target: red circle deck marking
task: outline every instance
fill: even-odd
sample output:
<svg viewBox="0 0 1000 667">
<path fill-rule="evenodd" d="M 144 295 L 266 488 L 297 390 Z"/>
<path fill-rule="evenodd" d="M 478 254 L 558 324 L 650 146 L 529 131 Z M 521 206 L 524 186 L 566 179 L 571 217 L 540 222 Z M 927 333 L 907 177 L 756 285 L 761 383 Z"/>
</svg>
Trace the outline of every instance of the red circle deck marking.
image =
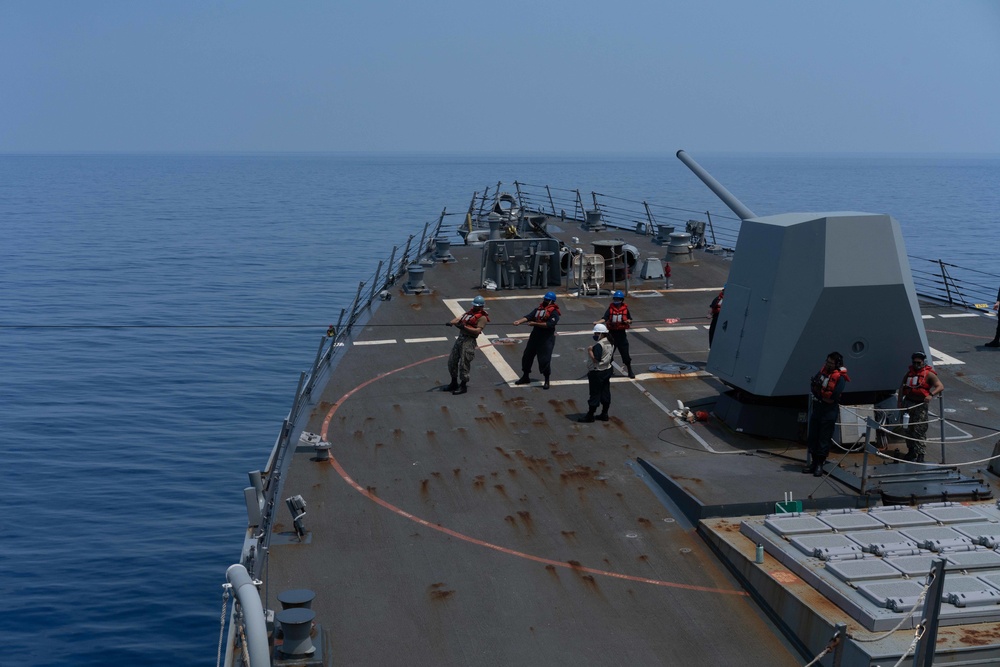
<svg viewBox="0 0 1000 667">
<path fill-rule="evenodd" d="M 330 464 L 348 485 L 377 504 L 415 523 L 469 543 L 528 560 L 580 572 L 653 585 L 688 590 L 742 596 L 748 595 L 745 591 L 728 589 L 722 589 L 671 582 L 580 566 L 573 565 L 567 562 L 554 560 L 514 550 L 466 535 L 418 517 L 396 506 L 373 494 L 356 482 L 331 453 Z M 436 355 L 381 374 L 360 384 L 346 393 L 332 405 L 324 419 L 320 436 L 326 442 L 330 422 L 334 414 L 346 400 L 368 385 L 393 374 L 427 362 L 443 358 L 449 355 Z"/>
</svg>

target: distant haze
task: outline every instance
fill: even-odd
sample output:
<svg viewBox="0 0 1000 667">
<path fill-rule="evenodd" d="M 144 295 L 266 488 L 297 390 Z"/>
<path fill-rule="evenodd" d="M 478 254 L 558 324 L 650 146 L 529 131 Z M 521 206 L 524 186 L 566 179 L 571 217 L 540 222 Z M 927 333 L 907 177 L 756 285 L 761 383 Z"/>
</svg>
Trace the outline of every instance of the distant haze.
<svg viewBox="0 0 1000 667">
<path fill-rule="evenodd" d="M 1000 154 L 1000 2 L 904 0 L 792 1 L 703 0 L 698 2 L 561 0 L 538 2 L 328 0 L 262 1 L 7 0 L 0 7 L 0 152 L 257 152 L 284 151 L 560 153 L 670 153 L 681 147 L 692 151 Z"/>
</svg>

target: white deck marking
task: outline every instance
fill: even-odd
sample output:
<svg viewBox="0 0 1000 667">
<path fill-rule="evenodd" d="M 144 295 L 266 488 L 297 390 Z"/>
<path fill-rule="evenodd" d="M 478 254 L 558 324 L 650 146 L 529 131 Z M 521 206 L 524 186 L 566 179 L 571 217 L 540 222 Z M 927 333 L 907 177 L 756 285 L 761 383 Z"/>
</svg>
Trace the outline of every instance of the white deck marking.
<svg viewBox="0 0 1000 667">
<path fill-rule="evenodd" d="M 405 343 L 416 343 L 433 342 L 446 341 L 451 340 L 447 337 L 428 337 L 426 338 L 405 338 L 403 339 Z"/>
<path fill-rule="evenodd" d="M 964 365 L 965 362 L 950 356 L 933 348 L 929 348 L 933 359 L 933 366 L 950 365 Z"/>
<path fill-rule="evenodd" d="M 655 327 L 656 331 L 668 332 L 677 331 L 693 331 L 699 328 L 696 326 L 682 326 L 678 327 Z"/>
<path fill-rule="evenodd" d="M 372 345 L 376 345 L 393 344 L 397 343 L 397 339 L 386 339 L 382 340 L 362 341 L 354 341 L 353 345 L 357 346 Z"/>
<path fill-rule="evenodd" d="M 976 313 L 959 313 L 955 314 L 941 314 L 937 317 L 944 318 L 955 318 L 976 317 L 980 316 Z"/>
<path fill-rule="evenodd" d="M 934 319 L 935 316 L 934 315 L 924 314 L 920 317 L 922 317 L 922 319 Z"/>
</svg>

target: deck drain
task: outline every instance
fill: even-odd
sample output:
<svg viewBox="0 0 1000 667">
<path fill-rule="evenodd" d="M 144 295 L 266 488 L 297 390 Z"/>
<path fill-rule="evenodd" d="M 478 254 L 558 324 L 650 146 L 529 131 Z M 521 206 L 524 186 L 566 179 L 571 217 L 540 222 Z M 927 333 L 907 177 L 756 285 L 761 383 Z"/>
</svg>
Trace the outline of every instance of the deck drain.
<svg viewBox="0 0 1000 667">
<path fill-rule="evenodd" d="M 698 370 L 695 366 L 688 364 L 669 363 L 667 364 L 657 364 L 649 367 L 650 372 L 669 374 L 682 374 L 695 372 Z"/>
<path fill-rule="evenodd" d="M 691 549 L 689 548 L 681 548 L 680 550 L 679 548 L 679 553 L 683 554 L 687 554 L 691 552 Z"/>
<path fill-rule="evenodd" d="M 675 522 L 675 519 L 667 517 L 669 518 L 663 518 L 663 522 L 667 523 L 671 523 Z"/>
<path fill-rule="evenodd" d="M 628 538 L 633 539 L 638 538 L 638 534 L 634 532 L 629 532 L 624 535 Z"/>
</svg>

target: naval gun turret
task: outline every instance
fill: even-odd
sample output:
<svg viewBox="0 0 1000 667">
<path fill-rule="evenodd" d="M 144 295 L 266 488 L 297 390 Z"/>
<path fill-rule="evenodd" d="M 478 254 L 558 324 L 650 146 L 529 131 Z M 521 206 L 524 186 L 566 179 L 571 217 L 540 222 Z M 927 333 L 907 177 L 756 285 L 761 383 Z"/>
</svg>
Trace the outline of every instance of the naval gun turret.
<svg viewBox="0 0 1000 667">
<path fill-rule="evenodd" d="M 820 369 L 828 352 L 841 351 L 851 378 L 844 403 L 873 403 L 895 391 L 914 350 L 929 350 L 899 223 L 889 215 L 847 211 L 757 216 L 681 150 L 676 154 L 742 221 L 732 265 L 706 369 L 735 390 L 721 397 L 715 412 L 733 427 L 756 434 L 792 437 L 797 427 L 774 413 L 805 404 L 810 378 Z M 786 424 L 778 433 L 770 422 Z"/>
</svg>

